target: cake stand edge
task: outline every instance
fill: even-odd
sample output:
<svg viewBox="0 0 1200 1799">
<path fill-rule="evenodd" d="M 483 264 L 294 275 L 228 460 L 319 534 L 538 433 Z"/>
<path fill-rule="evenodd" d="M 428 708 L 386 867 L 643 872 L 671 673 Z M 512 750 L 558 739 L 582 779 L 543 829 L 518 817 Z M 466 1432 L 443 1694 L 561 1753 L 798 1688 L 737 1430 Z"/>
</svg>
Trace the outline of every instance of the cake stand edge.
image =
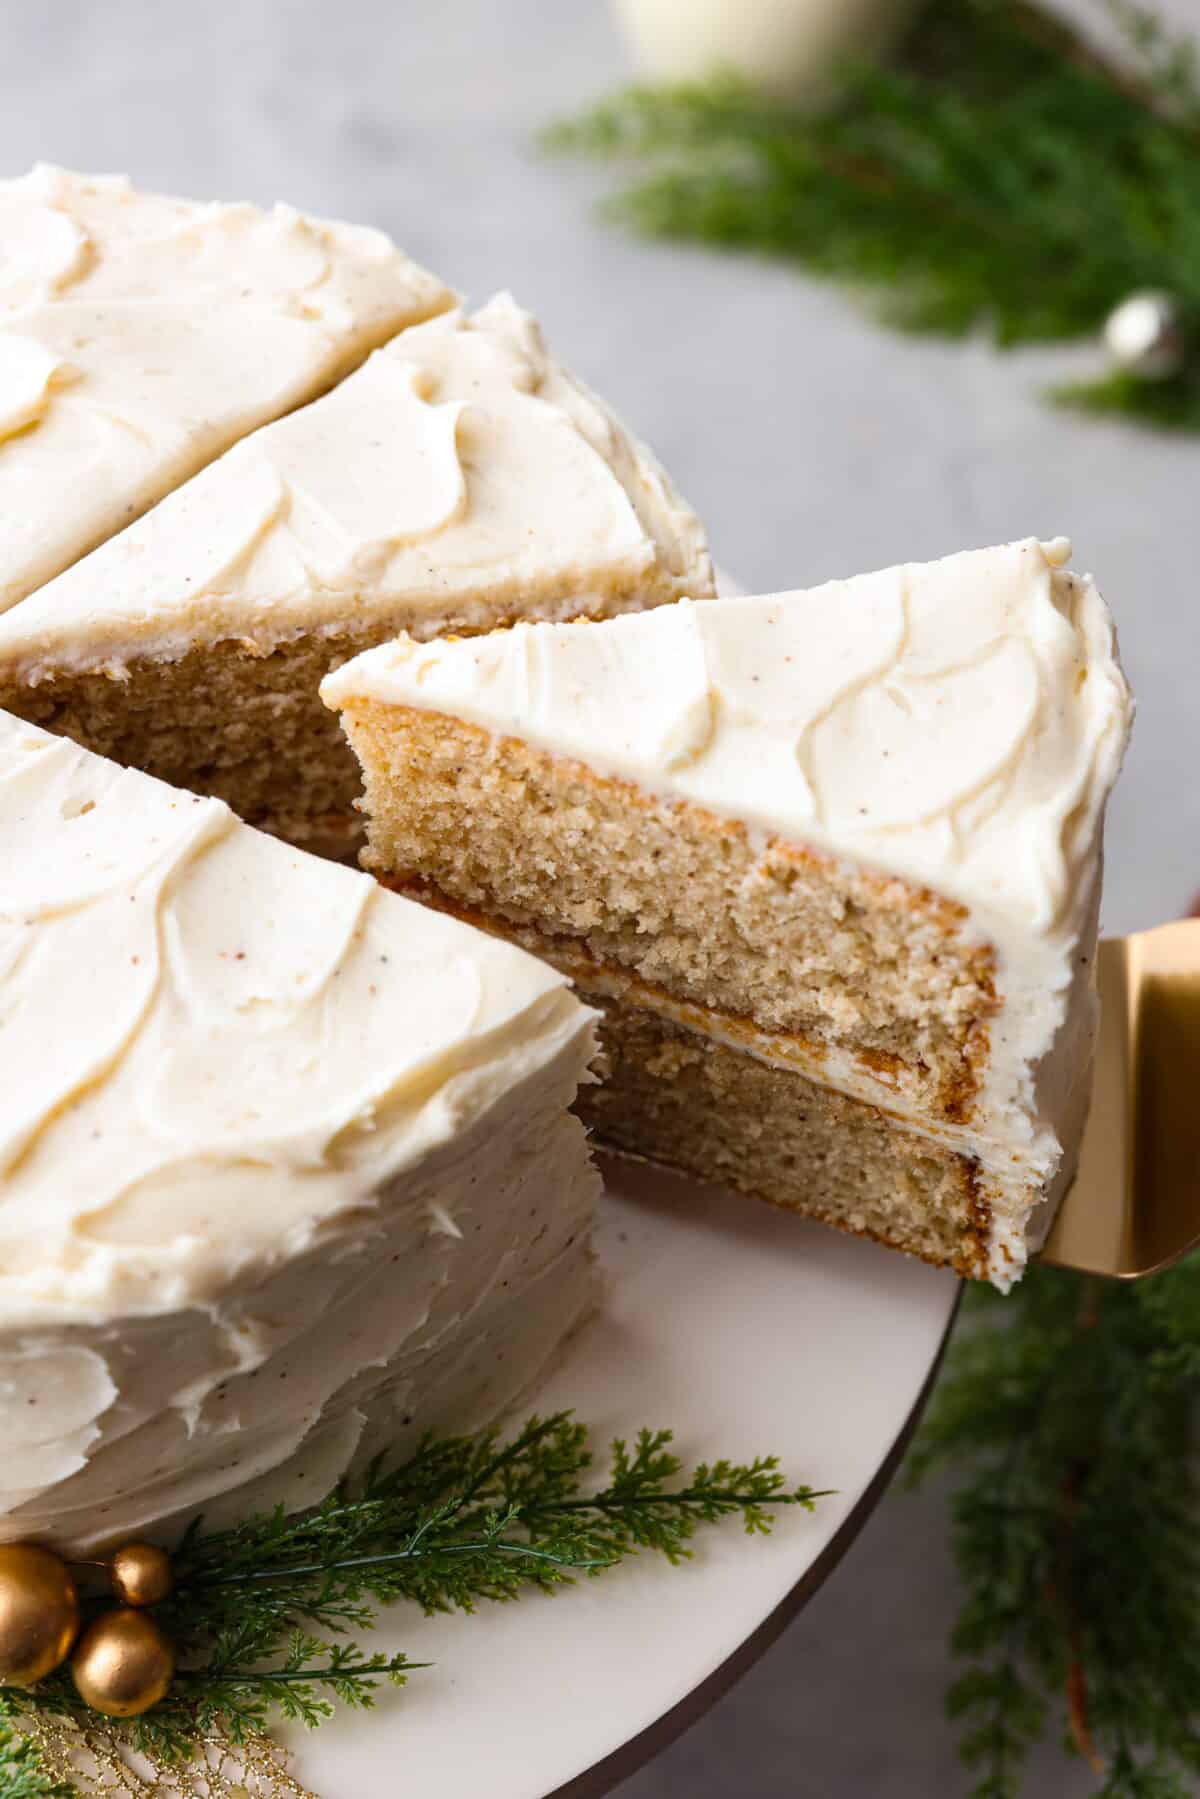
<svg viewBox="0 0 1200 1799">
<path fill-rule="evenodd" d="M 835 1534 L 797 1582 L 759 1626 L 705 1679 L 659 1718 L 581 1774 L 545 1795 L 543 1799 L 603 1799 L 697 1723 L 759 1660 L 818 1591 L 846 1555 L 890 1485 L 911 1442 L 938 1377 L 963 1296 L 964 1283 L 960 1282 L 942 1337 L 924 1383 L 903 1425 L 871 1480 Z"/>
</svg>

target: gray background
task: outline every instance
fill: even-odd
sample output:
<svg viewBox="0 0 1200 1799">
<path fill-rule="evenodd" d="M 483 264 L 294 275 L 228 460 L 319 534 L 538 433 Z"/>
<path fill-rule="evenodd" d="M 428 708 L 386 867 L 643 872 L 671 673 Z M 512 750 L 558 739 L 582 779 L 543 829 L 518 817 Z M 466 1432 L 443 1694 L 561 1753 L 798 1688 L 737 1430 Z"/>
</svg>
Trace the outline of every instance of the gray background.
<svg viewBox="0 0 1200 1799">
<path fill-rule="evenodd" d="M 276 199 L 382 226 L 476 301 L 505 285 L 547 322 L 553 344 L 659 451 L 707 522 L 718 559 L 756 589 L 783 587 L 1033 533 L 1074 537 L 1077 564 L 1095 571 L 1114 607 L 1141 715 L 1110 828 L 1107 927 L 1123 932 L 1178 914 L 1200 886 L 1200 802 L 1195 695 L 1200 643 L 1194 575 L 1200 444 L 1072 418 L 1041 405 L 1037 389 L 1051 376 L 1093 360 L 1090 352 L 1000 358 L 986 347 L 907 343 L 878 331 L 841 297 L 777 267 L 636 243 L 596 223 L 589 204 L 604 183 L 594 170 L 539 158 L 530 140 L 537 125 L 620 79 L 625 67 L 603 0 L 335 0 L 212 0 L 185 8 L 165 0 L 0 0 L 0 173 L 17 173 L 34 159 L 129 172 L 141 183 L 205 197 Z M 945 1644 L 955 1602 L 942 1496 L 891 1492 L 847 1561 L 766 1660 L 689 1735 L 621 1789 L 621 1799 L 923 1799 L 966 1792 L 940 1702 L 950 1669 Z M 1036 1766 L 1027 1799 L 1072 1799 L 1093 1785 L 1052 1750 Z"/>
</svg>

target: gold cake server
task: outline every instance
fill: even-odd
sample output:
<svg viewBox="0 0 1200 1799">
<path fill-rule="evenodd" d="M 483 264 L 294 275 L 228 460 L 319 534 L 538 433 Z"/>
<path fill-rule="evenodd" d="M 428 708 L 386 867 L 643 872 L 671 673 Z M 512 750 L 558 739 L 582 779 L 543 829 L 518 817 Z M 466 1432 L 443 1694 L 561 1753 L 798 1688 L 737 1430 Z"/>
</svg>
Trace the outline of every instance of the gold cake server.
<svg viewBox="0 0 1200 1799">
<path fill-rule="evenodd" d="M 1077 1177 L 1062 1206 L 1040 1257 L 1046 1262 L 1087 1273 L 1134 1280 L 1168 1267 L 1200 1242 L 1200 919 L 1188 919 L 1100 944 L 1097 973 L 1101 1009 L 1093 1094 Z"/>
</svg>

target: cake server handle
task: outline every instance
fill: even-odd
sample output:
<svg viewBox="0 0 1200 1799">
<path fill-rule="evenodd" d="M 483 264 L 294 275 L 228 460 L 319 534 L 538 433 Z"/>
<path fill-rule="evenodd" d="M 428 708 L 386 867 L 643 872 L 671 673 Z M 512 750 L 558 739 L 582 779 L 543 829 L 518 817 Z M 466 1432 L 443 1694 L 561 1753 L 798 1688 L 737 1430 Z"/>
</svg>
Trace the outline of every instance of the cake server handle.
<svg viewBox="0 0 1200 1799">
<path fill-rule="evenodd" d="M 1097 974 L 1101 1006 L 1093 1094 L 1077 1177 L 1058 1214 L 1041 1254 L 1042 1261 L 1086 1273 L 1136 1280 L 1170 1266 L 1200 1243 L 1200 919 L 1187 919 L 1100 944 Z"/>
</svg>

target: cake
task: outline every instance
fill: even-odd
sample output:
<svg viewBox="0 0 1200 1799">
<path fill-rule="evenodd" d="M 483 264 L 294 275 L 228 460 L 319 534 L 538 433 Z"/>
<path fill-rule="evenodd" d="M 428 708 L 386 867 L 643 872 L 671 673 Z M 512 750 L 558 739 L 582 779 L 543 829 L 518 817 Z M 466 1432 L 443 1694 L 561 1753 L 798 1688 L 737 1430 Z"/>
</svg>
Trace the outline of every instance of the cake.
<svg viewBox="0 0 1200 1799">
<path fill-rule="evenodd" d="M 123 177 L 91 177 L 41 165 L 22 178 L 0 181 L 0 611 L 12 606 L 117 531 L 245 434 L 318 395 L 397 331 L 451 305 L 453 296 L 376 231 L 307 218 L 289 207 L 265 213 L 250 205 L 204 205 L 136 192 Z"/>
<path fill-rule="evenodd" d="M 1069 544 L 1028 541 L 782 595 L 685 603 L 604 623 L 520 626 L 476 639 L 424 644 L 406 636 L 350 661 L 323 684 L 362 761 L 369 828 L 365 863 L 390 885 L 484 925 L 553 962 L 601 1012 L 605 1081 L 581 1095 L 581 1111 L 603 1144 L 713 1180 L 1005 1287 L 1018 1275 L 1071 1177 L 1087 1102 L 1095 1009 L 1093 974 L 1105 802 L 1121 761 L 1131 710 L 1107 611 L 1091 579 L 1068 572 Z"/>
<path fill-rule="evenodd" d="M 482 631 L 524 617 L 606 616 L 714 591 L 702 528 L 650 453 L 632 439 L 607 408 L 552 359 L 532 318 L 502 295 L 470 318 L 457 308 L 404 331 L 326 396 L 245 438 L 139 521 L 0 617 L 0 706 L 119 761 L 228 802 L 241 816 L 297 843 L 344 857 L 357 840 L 358 765 L 318 695 L 319 680 L 343 660 L 404 630 L 415 638 Z"/>
<path fill-rule="evenodd" d="M 493 1418 L 526 1389 L 589 1306 L 589 1228 L 599 1183 L 570 1104 L 593 1050 L 592 1020 L 559 973 L 519 951 L 389 893 L 361 873 L 310 857 L 239 823 L 222 803 L 180 792 L 0 714 L 0 1280 L 0 1422 L 7 1471 L 0 1487 L 0 1538 L 47 1540 L 80 1553 L 203 1510 L 209 1522 L 279 1501 L 293 1509 L 316 1499 L 377 1451 L 410 1444 L 425 1427 L 469 1429 Z"/>
</svg>

